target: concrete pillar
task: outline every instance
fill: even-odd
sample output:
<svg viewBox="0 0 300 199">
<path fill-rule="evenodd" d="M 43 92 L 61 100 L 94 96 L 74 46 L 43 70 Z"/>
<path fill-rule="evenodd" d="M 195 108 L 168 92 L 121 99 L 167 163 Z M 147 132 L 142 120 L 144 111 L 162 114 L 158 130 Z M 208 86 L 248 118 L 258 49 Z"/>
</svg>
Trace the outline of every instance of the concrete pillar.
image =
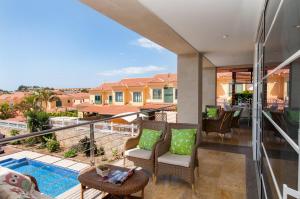
<svg viewBox="0 0 300 199">
<path fill-rule="evenodd" d="M 202 102 L 202 110 L 205 110 L 205 106 L 208 105 L 216 105 L 216 68 L 214 67 L 206 67 L 208 68 L 203 68 L 202 74 L 203 80 L 202 79 L 203 84 L 203 88 L 202 91 L 203 95 Z"/>
<path fill-rule="evenodd" d="M 178 123 L 185 123 L 202 124 L 202 55 L 198 53 L 193 54 L 184 54 L 178 55 L 177 77 L 178 85 Z"/>
</svg>

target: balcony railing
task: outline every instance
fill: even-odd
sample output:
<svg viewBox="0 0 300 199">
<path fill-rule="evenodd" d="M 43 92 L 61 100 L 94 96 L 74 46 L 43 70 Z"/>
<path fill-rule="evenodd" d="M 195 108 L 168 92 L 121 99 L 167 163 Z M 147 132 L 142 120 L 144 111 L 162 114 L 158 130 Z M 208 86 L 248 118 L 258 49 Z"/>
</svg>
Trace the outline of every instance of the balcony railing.
<svg viewBox="0 0 300 199">
<path fill-rule="evenodd" d="M 36 168 L 33 172 L 40 170 L 49 165 L 56 165 L 64 160 L 73 160 L 77 162 L 88 162 L 91 166 L 95 165 L 96 158 L 102 160 L 101 158 L 111 159 L 111 161 L 119 159 L 122 155 L 123 145 L 128 138 L 136 135 L 138 129 L 136 125 L 132 124 L 116 124 L 112 122 L 113 120 L 130 116 L 135 116 L 139 120 L 142 113 L 143 115 L 155 112 L 159 112 L 164 113 L 164 111 L 168 110 L 176 105 L 172 105 L 156 109 L 152 109 L 150 110 L 137 112 L 119 116 L 115 116 L 108 118 L 91 121 L 79 121 L 74 120 L 71 122 L 67 122 L 63 125 L 56 123 L 53 124 L 51 129 L 38 132 L 29 133 L 5 138 L 0 140 L 0 146 L 7 144 L 14 143 L 32 138 L 39 137 L 55 133 L 57 141 L 61 144 L 64 152 L 69 150 L 74 147 L 74 144 L 81 140 L 81 144 L 89 144 L 89 148 L 83 150 L 81 153 L 85 153 L 89 152 L 89 156 L 87 157 L 69 158 L 60 154 L 51 154 L 51 156 L 60 157 L 43 166 Z M 27 151 L 38 151 L 41 146 L 39 145 L 32 145 L 32 146 L 24 148 Z M 101 146 L 105 152 L 105 156 L 103 156 L 95 150 Z M 51 181 L 48 186 L 60 183 L 58 179 Z M 15 128 L 15 125 L 3 123 L 9 127 Z M 82 142 L 86 136 L 88 139 L 84 142 Z M 66 174 L 65 178 L 71 177 Z"/>
</svg>

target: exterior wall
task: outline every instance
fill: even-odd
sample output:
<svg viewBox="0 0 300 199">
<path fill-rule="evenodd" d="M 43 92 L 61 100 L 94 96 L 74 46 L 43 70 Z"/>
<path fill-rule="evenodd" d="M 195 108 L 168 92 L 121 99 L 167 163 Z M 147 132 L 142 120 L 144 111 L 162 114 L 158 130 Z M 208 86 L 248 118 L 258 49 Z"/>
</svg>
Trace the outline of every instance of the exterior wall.
<svg viewBox="0 0 300 199">
<path fill-rule="evenodd" d="M 212 67 L 214 68 L 203 68 L 202 74 L 203 80 L 203 84 L 202 97 L 203 95 L 202 101 L 203 99 L 202 105 L 202 109 L 204 110 L 206 105 L 215 105 L 216 103 L 216 91 L 215 93 L 216 85 L 216 68 Z"/>
<path fill-rule="evenodd" d="M 178 63 L 177 71 L 178 85 L 178 122 L 189 123 L 202 124 L 202 56 L 198 53 L 194 54 L 188 54 L 178 55 Z"/>
</svg>

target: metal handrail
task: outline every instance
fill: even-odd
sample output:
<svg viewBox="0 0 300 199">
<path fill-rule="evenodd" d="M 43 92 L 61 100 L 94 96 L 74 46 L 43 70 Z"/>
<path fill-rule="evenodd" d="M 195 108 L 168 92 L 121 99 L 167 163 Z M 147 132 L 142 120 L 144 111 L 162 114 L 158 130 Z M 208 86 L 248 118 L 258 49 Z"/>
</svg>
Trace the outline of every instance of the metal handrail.
<svg viewBox="0 0 300 199">
<path fill-rule="evenodd" d="M 40 136 L 45 135 L 59 131 L 65 130 L 82 126 L 94 124 L 100 122 L 109 121 L 109 120 L 121 118 L 129 116 L 138 115 L 144 113 L 149 113 L 155 111 L 162 111 L 167 109 L 168 108 L 176 106 L 177 105 L 170 105 L 161 108 L 155 109 L 151 109 L 146 111 L 142 111 L 131 113 L 125 115 L 117 116 L 113 116 L 109 118 L 100 119 L 72 125 L 50 129 L 37 132 L 28 133 L 28 134 L 19 135 L 12 137 L 8 137 L 0 140 L 0 145 L 5 144 L 7 144 L 11 142 L 16 141 L 22 140 L 28 138 Z"/>
</svg>

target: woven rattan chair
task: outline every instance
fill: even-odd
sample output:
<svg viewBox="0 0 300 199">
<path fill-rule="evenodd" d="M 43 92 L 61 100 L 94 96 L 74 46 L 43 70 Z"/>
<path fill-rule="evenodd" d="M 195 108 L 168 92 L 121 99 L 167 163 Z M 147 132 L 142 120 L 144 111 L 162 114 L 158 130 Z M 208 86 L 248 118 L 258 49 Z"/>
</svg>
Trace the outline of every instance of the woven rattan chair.
<svg viewBox="0 0 300 199">
<path fill-rule="evenodd" d="M 164 136 L 165 136 L 167 123 L 165 122 L 157 121 L 141 120 L 138 125 L 138 136 L 133 138 L 128 139 L 126 143 L 125 142 L 124 153 L 124 167 L 126 163 L 126 159 L 127 159 L 133 162 L 135 166 L 139 166 L 153 174 L 154 172 L 155 154 L 155 150 L 157 143 L 163 140 Z M 152 151 L 148 151 L 141 149 L 137 148 L 143 129 L 149 129 L 161 131 L 162 133 L 160 140 L 155 144 Z"/>
<path fill-rule="evenodd" d="M 197 149 L 200 144 L 200 131 L 198 125 L 178 123 L 169 123 L 168 126 L 166 135 L 164 141 L 157 144 L 155 155 L 155 183 L 157 176 L 166 175 L 170 175 L 179 177 L 184 180 L 192 184 L 192 188 L 194 191 L 194 185 L 195 181 L 194 172 L 195 168 L 198 166 L 197 155 Z M 169 151 L 171 143 L 172 129 L 197 129 L 196 139 L 191 156 L 171 154 Z M 163 158 L 165 157 L 170 158 L 174 158 L 173 161 L 164 161 Z M 182 162 L 177 164 L 177 161 Z"/>
<path fill-rule="evenodd" d="M 204 125 L 203 126 L 203 131 L 207 134 L 211 132 L 215 132 L 219 134 L 221 136 L 222 142 L 226 133 L 230 133 L 231 131 L 232 122 L 234 111 L 222 111 L 219 116 L 218 118 L 207 118 L 203 120 Z"/>
</svg>

